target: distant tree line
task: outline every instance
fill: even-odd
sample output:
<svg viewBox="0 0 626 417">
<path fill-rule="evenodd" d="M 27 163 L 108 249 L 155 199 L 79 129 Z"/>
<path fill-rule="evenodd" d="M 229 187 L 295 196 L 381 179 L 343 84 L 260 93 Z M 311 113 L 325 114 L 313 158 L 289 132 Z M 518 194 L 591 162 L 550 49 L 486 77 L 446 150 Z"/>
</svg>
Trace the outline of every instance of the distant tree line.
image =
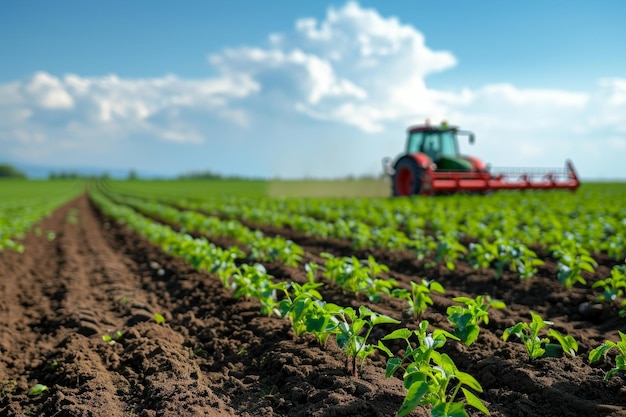
<svg viewBox="0 0 626 417">
<path fill-rule="evenodd" d="M 103 173 L 99 175 L 91 175 L 81 174 L 77 172 L 73 171 L 51 171 L 47 177 L 51 180 L 106 180 L 110 179 L 110 175 L 107 173 Z"/>
<path fill-rule="evenodd" d="M 0 164 L 0 178 L 16 178 L 23 179 L 27 178 L 26 174 L 9 164 Z"/>
<path fill-rule="evenodd" d="M 240 176 L 227 176 L 208 170 L 203 171 L 199 171 L 178 175 L 176 179 L 183 180 L 248 180 L 252 181 L 259 180 L 259 178 L 246 177 Z"/>
</svg>

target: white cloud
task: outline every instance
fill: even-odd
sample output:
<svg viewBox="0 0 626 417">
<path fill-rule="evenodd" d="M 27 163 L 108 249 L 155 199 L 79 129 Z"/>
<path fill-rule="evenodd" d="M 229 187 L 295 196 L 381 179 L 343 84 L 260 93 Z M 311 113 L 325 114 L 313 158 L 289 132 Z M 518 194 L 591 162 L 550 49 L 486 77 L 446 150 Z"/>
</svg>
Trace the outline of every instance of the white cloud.
<svg viewBox="0 0 626 417">
<path fill-rule="evenodd" d="M 142 79 L 122 79 L 114 75 L 99 77 L 83 77 L 73 74 L 59 77 L 43 72 L 39 72 L 27 80 L 0 85 L 0 128 L 5 139 L 12 136 L 20 143 L 34 142 L 27 137 L 35 137 L 41 140 L 42 130 L 47 133 L 43 136 L 70 137 L 66 139 L 79 141 L 80 137 L 98 135 L 105 137 L 111 134 L 115 138 L 126 137 L 139 133 L 149 134 L 166 141 L 200 143 L 204 140 L 203 127 L 187 120 L 185 111 L 205 113 L 243 125 L 247 124 L 247 115 L 244 110 L 230 107 L 234 101 L 244 98 L 258 90 L 260 86 L 246 76 L 223 76 L 211 79 L 187 80 L 171 75 L 160 78 Z"/>
<path fill-rule="evenodd" d="M 28 95 L 39 106 L 48 109 L 70 109 L 74 107 L 74 101 L 68 93 L 58 78 L 52 76 L 44 72 L 37 72 L 32 78 L 23 88 L 23 92 Z"/>
<path fill-rule="evenodd" d="M 341 8 L 329 8 L 322 23 L 310 18 L 299 19 L 295 25 L 295 32 L 288 36 L 270 35 L 270 49 L 248 48 L 228 49 L 209 57 L 209 61 L 224 73 L 249 75 L 262 85 L 263 92 L 267 95 L 277 92 L 295 103 L 294 108 L 313 118 L 356 126 L 367 133 L 384 131 L 385 123 L 411 117 L 437 106 L 424 83 L 425 76 L 453 67 L 456 63 L 454 56 L 447 51 L 434 51 L 426 46 L 424 36 L 412 26 L 400 23 L 396 17 L 385 18 L 372 9 L 361 8 L 356 2 L 350 2 Z"/>
</svg>

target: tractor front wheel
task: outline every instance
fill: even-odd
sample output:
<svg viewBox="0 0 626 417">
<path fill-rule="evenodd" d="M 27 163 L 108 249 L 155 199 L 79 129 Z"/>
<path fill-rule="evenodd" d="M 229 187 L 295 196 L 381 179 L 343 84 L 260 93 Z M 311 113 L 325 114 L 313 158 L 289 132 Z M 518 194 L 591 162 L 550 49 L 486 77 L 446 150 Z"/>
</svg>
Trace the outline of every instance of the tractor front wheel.
<svg viewBox="0 0 626 417">
<path fill-rule="evenodd" d="M 395 172 L 392 179 L 392 188 L 393 196 L 409 196 L 419 194 L 421 188 L 422 178 L 422 171 L 413 157 L 407 155 L 400 158 L 395 165 Z"/>
</svg>

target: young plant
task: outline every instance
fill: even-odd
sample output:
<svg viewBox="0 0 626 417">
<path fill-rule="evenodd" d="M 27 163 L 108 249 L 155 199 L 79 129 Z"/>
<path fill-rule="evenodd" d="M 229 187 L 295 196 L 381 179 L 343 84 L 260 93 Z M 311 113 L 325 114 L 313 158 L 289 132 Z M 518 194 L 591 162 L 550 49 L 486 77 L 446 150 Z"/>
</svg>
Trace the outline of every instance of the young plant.
<svg viewBox="0 0 626 417">
<path fill-rule="evenodd" d="M 560 351 L 555 350 L 558 345 L 549 345 L 551 336 L 558 341 L 562 351 L 574 357 L 578 349 L 578 345 L 571 335 L 564 336 L 552 328 L 548 333 L 548 337 L 540 337 L 539 334 L 544 327 L 554 324 L 552 322 L 543 320 L 538 314 L 531 312 L 532 320 L 530 324 L 525 322 L 520 322 L 513 326 L 505 329 L 502 337 L 505 342 L 511 335 L 515 335 L 521 339 L 531 360 L 546 356 L 560 356 Z"/>
<path fill-rule="evenodd" d="M 163 324 L 165 323 L 165 319 L 163 315 L 159 313 L 154 313 L 154 319 L 157 324 Z"/>
<path fill-rule="evenodd" d="M 106 334 L 102 336 L 103 341 L 111 345 L 113 345 L 123 337 L 123 333 L 119 330 L 112 335 Z"/>
<path fill-rule="evenodd" d="M 558 271 L 557 280 L 568 290 L 577 283 L 585 285 L 586 281 L 581 273 L 585 271 L 593 274 L 597 265 L 596 261 L 590 256 L 589 252 L 581 246 L 578 242 L 571 240 L 566 240 L 559 246 L 552 246 L 551 249 L 554 257 L 558 259 Z"/>
<path fill-rule="evenodd" d="M 397 286 L 397 282 L 392 279 L 384 279 L 376 278 L 383 272 L 388 272 L 389 268 L 385 265 L 377 263 L 374 258 L 370 256 L 367 261 L 360 262 L 355 256 L 339 258 L 327 253 L 322 253 L 322 257 L 326 258 L 324 276 L 331 280 L 344 289 L 353 293 L 366 293 L 371 302 L 378 302 L 384 294 L 389 295 L 392 289 Z"/>
<path fill-rule="evenodd" d="M 615 342 L 607 340 L 601 345 L 591 350 L 589 354 L 589 362 L 593 363 L 597 361 L 602 357 L 606 357 L 607 354 L 611 349 L 615 348 L 619 351 L 615 358 L 615 367 L 608 371 L 605 377 L 606 381 L 618 372 L 626 372 L 626 335 L 620 331 L 618 331 L 620 338 L 620 342 Z"/>
<path fill-rule="evenodd" d="M 443 260 L 449 270 L 455 270 L 455 262 L 461 255 L 466 253 L 467 249 L 460 243 L 454 234 L 447 234 L 445 235 L 439 236 L 439 242 L 437 246 L 435 258 L 437 262 Z"/>
<path fill-rule="evenodd" d="M 49 388 L 45 385 L 37 383 L 32 387 L 31 387 L 28 393 L 28 395 L 33 396 L 37 396 L 41 394 L 46 391 L 49 391 Z"/>
<path fill-rule="evenodd" d="M 374 326 L 381 324 L 399 324 L 399 321 L 384 315 L 379 314 L 372 311 L 364 306 L 360 306 L 358 312 L 350 307 L 344 308 L 336 312 L 340 320 L 338 325 L 339 333 L 336 337 L 337 344 L 346 353 L 346 367 L 349 368 L 348 362 L 352 359 L 352 368 L 354 377 L 358 377 L 357 366 L 357 359 L 365 360 L 371 354 L 375 351 L 376 345 L 367 344 L 367 340 Z M 366 334 L 362 335 L 364 329 Z"/>
<path fill-rule="evenodd" d="M 321 294 L 316 289 L 324 284 L 315 282 L 315 272 L 318 267 L 316 264 L 306 264 L 305 269 L 307 272 L 308 282 L 302 285 L 294 282 L 292 282 L 287 285 L 284 298 L 280 301 L 279 306 L 282 316 L 290 319 L 296 336 L 301 336 L 304 332 L 309 332 L 315 335 L 321 344 L 325 344 L 329 335 L 337 333 L 338 320 L 334 316 L 335 312 L 340 310 L 339 306 L 323 303 Z"/>
<path fill-rule="evenodd" d="M 420 318 L 423 312 L 428 306 L 433 305 L 433 301 L 430 295 L 431 291 L 435 291 L 443 294 L 445 291 L 442 285 L 433 280 L 422 279 L 421 283 L 418 283 L 411 281 L 411 290 L 403 289 L 394 289 L 391 294 L 392 297 L 407 300 L 409 307 L 407 312 L 415 318 Z"/>
<path fill-rule="evenodd" d="M 499 237 L 493 242 L 486 241 L 470 244 L 470 251 L 467 258 L 469 263 L 476 269 L 480 269 L 494 268 L 496 272 L 496 279 L 501 279 L 507 266 L 510 271 L 519 273 L 521 279 L 525 279 L 530 278 L 536 274 L 538 266 L 543 265 L 543 261 L 539 259 L 536 253 L 523 244 L 510 239 Z"/>
<path fill-rule="evenodd" d="M 284 282 L 276 283 L 272 282 L 271 276 L 267 274 L 265 267 L 259 263 L 251 266 L 244 263 L 232 277 L 231 287 L 235 290 L 234 297 L 237 298 L 243 296 L 247 298 L 256 298 L 261 304 L 261 312 L 269 316 L 273 314 L 281 316 L 280 303 L 277 298 L 277 291 L 286 292 L 287 284 Z"/>
<path fill-rule="evenodd" d="M 592 286 L 592 288 L 602 288 L 602 294 L 595 299 L 600 302 L 612 302 L 624 296 L 626 289 L 626 265 L 617 265 L 612 268 L 610 277 L 605 279 L 596 281 Z M 622 308 L 618 314 L 622 317 L 626 317 L 626 308 Z M 619 306 L 626 307 L 626 301 L 622 301 Z"/>
<path fill-rule="evenodd" d="M 386 377 L 391 377 L 399 370 L 403 370 L 403 379 L 407 394 L 397 414 L 398 417 L 406 416 L 418 406 L 432 405 L 431 416 L 468 417 L 464 405 L 469 405 L 488 415 L 489 411 L 477 396 L 467 388 L 482 393 L 482 387 L 475 378 L 468 374 L 460 371 L 448 355 L 439 353 L 437 349 L 443 346 L 448 338 L 453 339 L 458 339 L 444 330 L 438 329 L 431 333 L 427 333 L 428 322 L 424 320 L 419 325 L 418 329 L 412 331 L 408 329 L 399 329 L 384 337 L 378 344 L 378 348 L 386 353 L 390 358 L 387 363 Z M 395 357 L 382 341 L 400 339 L 405 341 L 406 345 L 405 354 L 401 357 Z M 467 402 L 455 401 L 461 390 Z M 415 345 L 410 340 L 414 336 L 418 337 Z"/>
<path fill-rule="evenodd" d="M 506 307 L 505 303 L 501 301 L 492 299 L 488 296 L 479 295 L 474 299 L 463 297 L 457 297 L 452 300 L 457 302 L 464 303 L 466 307 L 460 306 L 450 306 L 447 310 L 448 318 L 449 322 L 453 324 L 454 328 L 453 334 L 459 338 L 466 346 L 470 346 L 478 337 L 481 324 L 488 324 L 489 320 L 488 312 L 489 308 L 502 309 Z"/>
<path fill-rule="evenodd" d="M 341 331 L 339 326 L 341 322 L 339 318 L 341 316 L 342 308 L 336 304 L 323 302 L 324 301 L 315 301 L 307 311 L 304 320 L 307 332 L 313 334 L 318 340 L 323 347 L 328 339 L 331 335 L 338 335 Z"/>
</svg>

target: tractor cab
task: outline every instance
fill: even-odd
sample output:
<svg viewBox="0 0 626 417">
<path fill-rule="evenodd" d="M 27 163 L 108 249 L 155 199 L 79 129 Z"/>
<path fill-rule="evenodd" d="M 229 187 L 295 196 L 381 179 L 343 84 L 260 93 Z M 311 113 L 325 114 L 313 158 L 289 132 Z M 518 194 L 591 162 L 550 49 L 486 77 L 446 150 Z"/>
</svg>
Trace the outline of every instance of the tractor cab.
<svg viewBox="0 0 626 417">
<path fill-rule="evenodd" d="M 471 162 L 464 157 L 460 156 L 457 135 L 469 135 L 469 142 L 474 143 L 474 135 L 472 132 L 462 131 L 455 127 L 444 123 L 439 126 L 422 125 L 409 128 L 406 149 L 406 154 L 414 154 L 421 153 L 429 157 L 430 161 L 436 165 L 435 171 L 472 171 L 474 168 Z"/>
</svg>

